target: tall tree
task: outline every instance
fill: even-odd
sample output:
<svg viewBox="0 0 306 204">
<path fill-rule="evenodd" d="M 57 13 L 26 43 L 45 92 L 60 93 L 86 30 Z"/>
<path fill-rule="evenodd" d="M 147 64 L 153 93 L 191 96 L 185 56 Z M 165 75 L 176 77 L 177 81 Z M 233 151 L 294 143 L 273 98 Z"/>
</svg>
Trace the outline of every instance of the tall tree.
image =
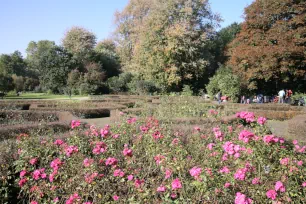
<svg viewBox="0 0 306 204">
<path fill-rule="evenodd" d="M 48 52 L 56 47 L 56 45 L 54 41 L 44 40 L 40 40 L 42 41 L 34 42 L 36 41 L 31 41 L 28 45 L 27 50 L 26 48 L 27 57 L 26 59 L 28 63 L 28 69 L 36 74 L 37 76 L 40 75 L 44 74 L 43 72 L 44 70 L 42 66 L 41 68 L 40 62 L 42 59 Z"/>
<path fill-rule="evenodd" d="M 5 75 L 1 73 L 0 74 L 0 92 L 5 93 L 14 89 L 14 87 L 13 80 L 11 76 Z"/>
<path fill-rule="evenodd" d="M 72 59 L 72 55 L 65 50 L 64 48 L 57 46 L 56 46 L 47 51 L 47 52 L 43 53 L 40 59 L 38 64 L 41 68 L 41 70 L 44 74 L 40 75 L 40 82 L 42 86 L 46 89 L 50 90 L 55 93 L 59 93 L 63 87 L 65 87 L 67 83 L 68 73 L 73 69 L 75 65 L 73 60 Z"/>
<path fill-rule="evenodd" d="M 67 31 L 63 39 L 62 38 L 62 43 L 65 49 L 66 49 L 71 53 L 77 58 L 81 60 L 82 62 L 86 61 L 93 49 L 96 44 L 96 38 L 95 34 L 81 27 L 72 27 L 71 29 Z"/>
<path fill-rule="evenodd" d="M 107 39 L 98 43 L 95 48 L 95 56 L 96 56 L 94 61 L 96 62 L 100 62 L 102 65 L 106 75 L 109 78 L 115 76 L 116 76 L 120 73 L 121 69 L 121 67 L 119 57 L 116 51 L 116 46 L 113 40 L 109 39 Z"/>
<path fill-rule="evenodd" d="M 19 76 L 24 76 L 26 72 L 26 68 L 27 66 L 25 62 L 21 53 L 22 52 L 16 51 L 15 52 L 9 55 L 5 54 L 2 54 L 0 57 L 0 73 L 1 73 L 5 75 L 10 75 L 15 74 Z"/>
<path fill-rule="evenodd" d="M 282 87 L 292 88 L 298 90 L 305 91 L 306 85 L 305 81 L 306 65 L 306 1 L 302 0 L 257 0 L 245 9 L 245 21 L 242 25 L 242 28 L 236 39 L 231 43 L 231 47 L 229 51 L 230 59 L 228 63 L 233 67 L 233 71 L 240 75 L 245 86 L 250 90 L 255 90 L 259 89 L 263 91 L 269 90 L 273 92 Z"/>
<path fill-rule="evenodd" d="M 164 91 L 179 89 L 185 84 L 190 84 L 194 87 L 198 87 L 205 74 L 206 68 L 209 66 L 212 55 L 207 46 L 211 38 L 214 33 L 214 29 L 220 20 L 218 16 L 212 13 L 207 0 L 170 0 L 166 1 L 160 0 L 131 0 L 126 8 L 121 12 L 116 14 L 118 47 L 120 56 L 125 70 L 133 73 L 137 73 L 142 79 L 156 82 Z"/>
<path fill-rule="evenodd" d="M 214 69 L 219 67 L 221 64 L 225 64 L 228 60 L 229 56 L 227 54 L 228 45 L 235 39 L 236 35 L 240 32 L 241 28 L 241 26 L 237 23 L 236 22 L 224 28 L 217 32 L 215 39 L 212 43 L 213 43 L 212 50 L 215 54 L 214 67 Z"/>
</svg>

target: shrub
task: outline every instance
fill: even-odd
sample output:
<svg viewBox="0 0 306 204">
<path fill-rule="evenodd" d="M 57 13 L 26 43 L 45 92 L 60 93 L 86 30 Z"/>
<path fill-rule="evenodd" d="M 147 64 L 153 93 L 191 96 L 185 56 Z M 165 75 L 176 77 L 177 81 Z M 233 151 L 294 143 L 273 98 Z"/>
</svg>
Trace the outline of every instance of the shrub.
<svg viewBox="0 0 306 204">
<path fill-rule="evenodd" d="M 188 85 L 184 85 L 181 93 L 182 96 L 192 96 L 193 94 L 193 92 L 190 86 Z"/>
<path fill-rule="evenodd" d="M 299 100 L 301 98 L 305 98 L 306 96 L 306 94 L 304 93 L 300 93 L 296 92 L 298 93 L 294 93 L 291 98 L 293 103 L 295 100 Z"/>
<path fill-rule="evenodd" d="M 126 92 L 128 91 L 128 87 L 127 84 L 131 82 L 133 77 L 131 73 L 123 73 L 118 76 L 115 76 L 108 79 L 107 82 L 108 86 L 112 93 Z"/>
<path fill-rule="evenodd" d="M 154 84 L 154 82 L 142 80 L 134 80 L 128 84 L 129 90 L 130 92 L 134 94 L 145 95 L 149 94 L 152 95 L 154 93 L 159 91 L 158 87 Z"/>
<path fill-rule="evenodd" d="M 18 177 L 18 174 L 15 172 L 14 165 L 13 165 L 17 155 L 16 153 L 17 151 L 17 147 L 16 140 L 8 140 L 0 142 L 0 193 L 0 197 L 1 203 L 17 203 L 18 201 L 17 197 L 20 190 L 20 189 L 16 184 L 15 186 L 15 181 Z"/>
<path fill-rule="evenodd" d="M 21 196 L 40 203 L 50 203 L 55 199 L 62 203 L 83 202 L 106 203 L 114 201 L 136 203 L 230 203 L 243 199 L 244 203 L 253 201 L 257 203 L 283 202 L 304 203 L 306 197 L 305 184 L 305 148 L 298 141 L 290 142 L 272 135 L 264 125 L 264 119 L 260 118 L 258 123 L 253 113 L 242 112 L 237 115 L 241 121 L 231 126 L 220 124 L 206 134 L 196 126 L 192 134 L 186 135 L 179 132 L 173 132 L 153 118 L 142 121 L 135 118 L 127 118 L 119 125 L 107 126 L 99 130 L 92 125 L 84 134 L 78 129 L 79 121 L 73 121 L 72 125 L 74 132 L 65 140 L 46 139 L 42 140 L 36 137 L 29 137 L 21 138 L 18 144 L 19 156 L 15 163 L 17 172 L 21 175 L 16 181 L 22 189 Z"/>
<path fill-rule="evenodd" d="M 223 96 L 224 95 L 225 95 L 229 97 L 233 102 L 237 102 L 239 98 L 239 96 L 241 92 L 240 81 L 239 77 L 233 74 L 230 68 L 225 67 L 221 67 L 214 76 L 210 79 L 209 83 L 206 87 L 208 94 L 213 98 L 220 90 Z"/>
<path fill-rule="evenodd" d="M 7 125 L 16 123 L 18 124 L 22 124 L 28 122 L 54 122 L 59 120 L 57 113 L 53 112 L 47 112 L 27 111 L 19 111 L 11 110 L 1 111 L 0 109 L 0 125 Z"/>
</svg>

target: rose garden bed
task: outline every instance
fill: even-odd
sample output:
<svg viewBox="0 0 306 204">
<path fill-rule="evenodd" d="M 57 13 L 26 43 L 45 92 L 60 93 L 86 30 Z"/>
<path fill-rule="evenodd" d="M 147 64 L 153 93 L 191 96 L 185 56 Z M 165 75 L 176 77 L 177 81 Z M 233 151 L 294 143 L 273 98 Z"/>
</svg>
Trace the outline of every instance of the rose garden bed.
<svg viewBox="0 0 306 204">
<path fill-rule="evenodd" d="M 209 131 L 205 131 L 195 126 L 193 131 L 187 135 L 178 131 L 174 132 L 154 118 L 140 119 L 123 117 L 121 123 L 116 124 L 99 129 L 92 126 L 84 130 L 79 128 L 80 123 L 75 120 L 72 124 L 73 131 L 67 139 L 61 140 L 55 138 L 43 139 L 26 135 L 21 135 L 17 143 L 18 152 L 15 153 L 15 163 L 12 173 L 15 178 L 16 185 L 21 189 L 19 197 L 22 201 L 44 203 L 121 203 L 125 202 L 136 203 L 260 203 L 282 202 L 304 203 L 306 195 L 305 147 L 297 141 L 290 141 L 271 135 L 265 124 L 265 118 L 255 118 L 253 113 L 243 112 L 238 114 L 239 120 L 228 124 L 219 123 Z"/>
</svg>

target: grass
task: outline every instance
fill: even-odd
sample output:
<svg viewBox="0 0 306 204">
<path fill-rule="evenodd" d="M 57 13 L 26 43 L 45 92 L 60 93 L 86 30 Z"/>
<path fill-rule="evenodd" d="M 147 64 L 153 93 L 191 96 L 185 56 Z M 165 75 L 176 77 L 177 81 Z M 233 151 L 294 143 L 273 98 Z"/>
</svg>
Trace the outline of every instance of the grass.
<svg viewBox="0 0 306 204">
<path fill-rule="evenodd" d="M 61 99 L 65 100 L 66 99 L 70 99 L 69 96 L 65 95 L 48 94 L 44 93 L 24 93 L 19 96 L 15 95 L 9 95 L 5 97 L 5 99 L 14 100 L 18 100 L 41 99 Z M 72 96 L 71 99 L 79 99 L 86 98 L 88 97 L 80 96 Z"/>
</svg>

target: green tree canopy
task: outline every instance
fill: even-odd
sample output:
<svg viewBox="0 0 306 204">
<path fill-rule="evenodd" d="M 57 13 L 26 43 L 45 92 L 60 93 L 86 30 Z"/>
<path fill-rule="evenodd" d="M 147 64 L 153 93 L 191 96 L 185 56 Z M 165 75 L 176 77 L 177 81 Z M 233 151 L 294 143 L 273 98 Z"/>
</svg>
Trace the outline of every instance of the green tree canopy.
<svg viewBox="0 0 306 204">
<path fill-rule="evenodd" d="M 212 52 L 215 53 L 215 57 L 213 65 L 214 66 L 213 69 L 214 70 L 220 66 L 221 64 L 225 64 L 228 60 L 229 56 L 227 54 L 228 45 L 235 39 L 236 35 L 240 32 L 241 28 L 240 24 L 236 23 L 234 23 L 224 28 L 217 32 L 217 33 L 213 42 L 212 40 L 213 45 L 212 48 Z"/>
<path fill-rule="evenodd" d="M 23 76 L 26 74 L 26 70 L 27 66 L 26 63 L 23 58 L 21 53 L 19 51 L 15 51 L 15 52 L 9 55 L 5 54 L 2 54 L 0 57 L 0 73 L 2 73 L 4 75 L 11 75 L 15 74 L 19 76 Z"/>
<path fill-rule="evenodd" d="M 72 55 L 69 53 L 63 48 L 59 46 L 54 46 L 54 47 L 43 53 L 41 56 L 38 64 L 43 74 L 39 75 L 40 79 L 41 87 L 42 85 L 45 89 L 50 90 L 55 93 L 61 92 L 61 88 L 63 88 L 67 83 L 68 73 L 72 70 L 75 65 L 73 60 L 72 59 Z"/>
<path fill-rule="evenodd" d="M 212 78 L 211 77 L 209 83 L 206 87 L 208 94 L 212 97 L 214 97 L 220 90 L 223 96 L 224 95 L 229 96 L 232 101 L 237 102 L 239 98 L 241 91 L 240 79 L 237 75 L 233 74 L 231 68 L 225 67 L 221 67 Z"/>
<path fill-rule="evenodd" d="M 56 45 L 54 41 L 44 40 L 40 40 L 42 41 L 34 42 L 36 41 L 31 41 L 28 45 L 27 50 L 26 48 L 27 57 L 26 59 L 28 63 L 28 69 L 36 74 L 37 76 L 43 74 L 44 69 L 45 68 L 41 67 L 41 61 L 44 56 L 49 52 L 56 47 Z"/>
<path fill-rule="evenodd" d="M 166 1 L 158 0 L 131 0 L 128 5 L 123 11 L 116 14 L 118 48 L 120 57 L 125 70 L 140 75 L 141 79 L 155 82 L 164 90 L 182 89 L 183 84 L 190 84 L 194 87 L 198 87 L 200 82 L 204 78 L 206 69 L 211 62 L 212 56 L 207 46 L 214 32 L 214 30 L 220 20 L 218 16 L 213 14 L 206 0 L 170 0 Z"/>
<path fill-rule="evenodd" d="M 106 75 L 109 78 L 114 76 L 118 76 L 121 70 L 121 67 L 119 57 L 116 51 L 116 46 L 114 42 L 115 41 L 110 40 L 109 38 L 98 43 L 96 47 L 95 48 L 95 57 L 94 61 L 96 62 L 100 62 L 102 65 Z"/>
<path fill-rule="evenodd" d="M 66 49 L 71 53 L 77 58 L 78 58 L 82 61 L 86 60 L 88 56 L 92 51 L 94 47 L 96 44 L 96 38 L 95 34 L 81 27 L 72 27 L 72 28 L 68 30 L 65 34 L 64 38 L 62 39 L 62 43 L 65 49 Z"/>
<path fill-rule="evenodd" d="M 14 89 L 14 87 L 13 80 L 11 76 L 3 75 L 5 74 L 0 73 L 0 92 L 1 92 L 5 93 Z"/>
</svg>

